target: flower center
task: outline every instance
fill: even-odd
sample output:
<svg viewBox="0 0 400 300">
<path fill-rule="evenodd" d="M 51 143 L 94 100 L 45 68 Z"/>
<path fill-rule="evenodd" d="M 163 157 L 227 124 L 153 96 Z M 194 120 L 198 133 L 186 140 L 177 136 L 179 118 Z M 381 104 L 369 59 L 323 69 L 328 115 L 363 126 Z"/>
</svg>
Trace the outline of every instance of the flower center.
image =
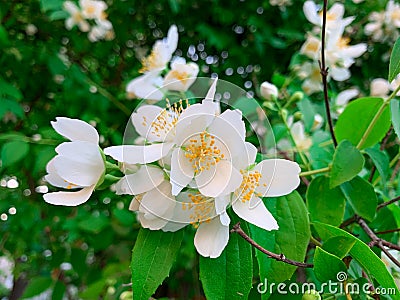
<svg viewBox="0 0 400 300">
<path fill-rule="evenodd" d="M 337 41 L 337 46 L 341 49 L 347 48 L 349 43 L 350 43 L 350 38 L 346 37 L 342 38 L 344 37 L 340 38 L 338 42 Z"/>
<path fill-rule="evenodd" d="M 183 81 L 185 81 L 190 77 L 188 73 L 186 72 L 181 72 L 177 70 L 173 70 L 172 72 L 171 70 L 171 75 L 172 77 L 177 79 L 177 80 L 185 82 Z"/>
<path fill-rule="evenodd" d="M 95 11 L 95 6 L 93 5 L 88 5 L 85 10 L 87 11 L 85 12 L 89 15 L 93 14 Z"/>
<path fill-rule="evenodd" d="M 148 56 L 143 58 L 141 62 L 142 63 L 142 67 L 139 71 L 140 73 L 144 73 L 151 70 L 164 67 L 163 62 L 159 60 L 160 54 L 158 48 L 153 48 L 152 52 Z"/>
<path fill-rule="evenodd" d="M 203 131 L 195 138 L 190 139 L 188 144 L 185 148 L 185 157 L 188 158 L 196 174 L 201 172 L 204 170 L 208 170 L 222 159 L 224 158 L 224 154 L 221 151 L 218 146 L 215 145 L 215 137 L 207 132 Z"/>
<path fill-rule="evenodd" d="M 214 207 L 213 203 L 210 198 L 207 198 L 199 193 L 195 194 L 188 194 L 189 199 L 190 197 L 191 202 L 187 203 L 182 203 L 182 209 L 184 210 L 188 209 L 193 211 L 192 212 L 189 217 L 191 221 L 190 224 L 196 229 L 201 223 L 206 222 L 210 222 L 211 218 L 210 217 Z"/>
<path fill-rule="evenodd" d="M 258 197 L 262 197 L 262 193 L 256 192 L 256 188 L 260 186 L 260 182 L 259 182 L 262 176 L 262 174 L 258 171 L 251 171 L 251 172 L 244 170 L 240 170 L 241 174 L 243 175 L 243 179 L 241 184 L 239 188 L 236 190 L 235 195 L 240 197 L 240 198 L 243 203 L 251 200 L 252 196 L 254 195 Z M 265 182 L 263 185 L 266 186 Z"/>
<path fill-rule="evenodd" d="M 72 17 L 75 23 L 79 23 L 83 21 L 83 18 L 81 13 L 80 12 L 76 12 Z"/>
<path fill-rule="evenodd" d="M 68 183 L 68 185 L 66 186 L 66 190 L 67 188 L 68 190 L 73 188 L 78 187 L 78 185 L 71 183 L 68 181 L 64 180 L 65 183 Z"/>
</svg>

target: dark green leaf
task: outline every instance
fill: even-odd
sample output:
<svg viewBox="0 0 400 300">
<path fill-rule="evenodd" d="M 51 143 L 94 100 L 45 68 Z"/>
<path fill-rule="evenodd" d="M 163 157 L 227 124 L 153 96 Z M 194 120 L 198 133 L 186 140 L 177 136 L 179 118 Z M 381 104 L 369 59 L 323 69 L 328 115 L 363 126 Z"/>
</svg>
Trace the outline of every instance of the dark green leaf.
<svg viewBox="0 0 400 300">
<path fill-rule="evenodd" d="M 51 10 L 60 10 L 62 7 L 63 1 L 61 0 L 40 0 L 41 10 L 44 12 Z"/>
<path fill-rule="evenodd" d="M 214 299 L 218 300 L 229 299 L 247 299 L 252 285 L 252 253 L 251 246 L 242 238 L 238 234 L 230 235 L 228 244 L 222 253 L 218 258 L 207 258 L 200 256 L 199 266 L 200 268 L 200 279 L 207 299 Z M 248 226 L 242 221 L 241 226 L 244 231 L 248 232 Z"/>
<path fill-rule="evenodd" d="M 346 272 L 346 265 L 339 258 L 334 255 L 327 252 L 321 248 L 317 246 L 315 251 L 314 258 L 313 263 L 314 261 L 314 268 L 315 274 L 318 280 L 322 282 L 327 282 L 330 280 L 337 281 L 337 275 L 342 272 Z"/>
<path fill-rule="evenodd" d="M 295 191 L 288 195 L 277 198 L 269 198 L 265 202 L 268 209 L 276 219 L 280 228 L 276 231 L 266 231 L 250 224 L 251 232 L 251 237 L 259 244 L 263 247 L 275 253 L 282 253 L 288 258 L 298 261 L 304 261 L 306 252 L 310 237 L 310 230 L 307 209 L 301 196 Z M 273 282 L 278 283 L 282 282 L 291 278 L 297 267 L 268 258 L 263 252 L 256 250 L 256 255 L 259 266 L 260 281 L 263 281 L 266 277 L 269 283 Z"/>
<path fill-rule="evenodd" d="M 371 250 L 369 246 L 364 243 L 360 240 L 348 233 L 340 229 L 327 224 L 316 222 L 313 225 L 318 234 L 323 240 L 327 240 L 332 237 L 339 236 L 343 236 L 355 240 L 355 244 L 350 251 L 350 255 L 365 269 L 370 278 L 375 278 L 379 284 L 387 289 L 392 288 L 396 291 L 395 295 L 392 295 L 392 299 L 396 300 L 400 299 L 400 293 L 393 278 L 388 271 L 385 265 L 379 257 Z"/>
<path fill-rule="evenodd" d="M 365 151 L 372 160 L 378 171 L 384 184 L 385 184 L 387 175 L 389 174 L 389 159 L 385 152 L 382 151 L 375 148 L 367 148 L 369 149 L 365 149 Z"/>
<path fill-rule="evenodd" d="M 335 237 L 329 238 L 328 240 L 323 243 L 323 247 L 322 248 L 326 251 L 332 254 L 333 254 L 341 259 L 345 257 L 349 252 L 355 243 L 355 240 L 344 236 L 337 236 Z"/>
<path fill-rule="evenodd" d="M 335 131 L 336 137 L 339 142 L 345 139 L 349 140 L 353 145 L 357 145 L 361 139 L 364 133 L 379 110 L 383 103 L 383 99 L 375 97 L 368 97 L 366 98 L 360 98 L 349 103 L 343 112 L 339 117 L 335 127 Z M 384 137 L 390 126 L 390 114 L 389 109 L 387 106 L 381 115 L 378 119 L 368 137 L 363 145 L 362 149 L 368 148 L 379 142 Z M 357 126 L 353 125 L 357 124 Z"/>
<path fill-rule="evenodd" d="M 393 81 L 400 72 L 400 39 L 399 37 L 393 47 L 390 59 L 389 66 L 389 73 L 388 78 L 389 82 Z"/>
<path fill-rule="evenodd" d="M 392 99 L 390 104 L 391 112 L 391 116 L 393 127 L 398 137 L 400 138 L 400 101 L 397 99 Z"/>
<path fill-rule="evenodd" d="M 25 142 L 21 141 L 14 141 L 6 143 L 5 143 L 2 148 L 1 155 L 2 167 L 4 168 L 9 166 L 19 161 L 25 157 L 28 154 L 29 150 L 29 146 L 30 145 Z"/>
<path fill-rule="evenodd" d="M 78 223 L 78 227 L 83 230 L 93 233 L 98 233 L 108 226 L 109 222 L 108 218 L 102 215 L 98 216 L 93 215 L 83 220 Z"/>
<path fill-rule="evenodd" d="M 347 182 L 341 185 L 341 189 L 347 200 L 355 212 L 355 213 L 364 218 L 370 221 L 374 218 L 377 206 L 378 200 L 373 187 L 369 182 L 357 176 L 349 182 Z"/>
<path fill-rule="evenodd" d="M 30 298 L 32 297 L 40 294 L 46 290 L 50 287 L 53 281 L 50 277 L 36 277 L 32 279 L 31 279 L 28 284 L 22 296 L 22 298 Z"/>
<path fill-rule="evenodd" d="M 132 283 L 134 299 L 143 300 L 148 300 L 150 296 L 154 293 L 157 288 L 169 274 L 170 270 L 179 250 L 183 237 L 183 229 L 176 232 L 164 232 L 160 230 L 154 231 L 142 228 L 141 227 L 135 245 L 133 249 L 131 266 L 132 276 Z"/>
<path fill-rule="evenodd" d="M 333 188 L 341 184 L 350 180 L 356 176 L 362 170 L 364 163 L 364 158 L 360 151 L 355 147 L 347 140 L 342 140 L 339 144 L 335 151 L 335 153 L 333 157 L 332 168 L 330 172 L 330 187 Z"/>
<path fill-rule="evenodd" d="M 62 300 L 64 296 L 65 290 L 66 292 L 66 287 L 64 283 L 60 281 L 57 281 L 53 289 L 52 294 L 52 300 Z"/>
<path fill-rule="evenodd" d="M 317 221 L 333 225 L 339 225 L 343 220 L 345 209 L 345 198 L 339 187 L 331 189 L 329 186 L 329 178 L 324 176 L 320 176 L 313 179 L 308 187 L 306 196 L 307 202 L 307 206 L 310 214 L 310 218 L 312 222 Z"/>
</svg>

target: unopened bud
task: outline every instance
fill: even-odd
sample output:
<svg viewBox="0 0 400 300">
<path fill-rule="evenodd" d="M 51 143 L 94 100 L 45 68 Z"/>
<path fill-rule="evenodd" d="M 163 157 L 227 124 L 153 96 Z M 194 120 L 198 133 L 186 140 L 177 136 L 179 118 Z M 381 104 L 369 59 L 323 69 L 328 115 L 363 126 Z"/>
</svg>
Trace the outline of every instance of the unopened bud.
<svg viewBox="0 0 400 300">
<path fill-rule="evenodd" d="M 297 102 L 302 100 L 304 96 L 304 93 L 299 91 L 295 92 L 291 97 L 290 96 L 289 103 L 292 103 Z"/>
<path fill-rule="evenodd" d="M 302 300 L 321 300 L 321 296 L 320 295 L 317 291 L 313 290 L 311 290 L 307 291 L 302 297 Z"/>
<path fill-rule="evenodd" d="M 295 112 L 293 116 L 294 120 L 294 122 L 302 120 L 303 116 L 303 115 L 300 111 L 296 111 L 298 112 Z"/>
<path fill-rule="evenodd" d="M 276 86 L 266 81 L 262 83 L 260 89 L 261 96 L 267 100 L 275 100 L 278 96 L 278 90 Z"/>
</svg>

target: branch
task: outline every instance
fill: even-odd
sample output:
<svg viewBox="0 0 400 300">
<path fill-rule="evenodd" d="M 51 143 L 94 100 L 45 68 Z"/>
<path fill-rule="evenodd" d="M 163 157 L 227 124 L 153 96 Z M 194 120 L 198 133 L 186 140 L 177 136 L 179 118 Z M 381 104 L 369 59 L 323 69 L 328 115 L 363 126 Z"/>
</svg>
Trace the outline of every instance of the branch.
<svg viewBox="0 0 400 300">
<path fill-rule="evenodd" d="M 240 226 L 240 222 L 238 222 L 238 223 L 234 225 L 230 232 L 233 233 L 233 232 L 237 233 L 246 241 L 254 247 L 259 250 L 265 254 L 269 257 L 278 261 L 279 261 L 292 265 L 299 267 L 308 268 L 313 268 L 313 264 L 304 263 L 291 260 L 286 258 L 284 254 L 276 254 L 269 251 L 258 244 L 253 240 L 242 230 Z"/>
<path fill-rule="evenodd" d="M 388 230 L 375 232 L 375 234 L 384 234 L 398 232 L 400 231 L 400 228 L 395 228 L 397 229 L 392 229 Z"/>
<path fill-rule="evenodd" d="M 378 205 L 377 210 L 383 209 L 382 208 L 394 203 L 400 200 L 400 196 L 397 197 L 389 201 L 382 203 Z"/>
<path fill-rule="evenodd" d="M 321 47 L 321 51 L 320 72 L 322 77 L 323 89 L 325 105 L 326 113 L 330 131 L 334 146 L 336 147 L 337 145 L 337 141 L 334 133 L 333 126 L 332 117 L 331 117 L 329 100 L 328 95 L 328 88 L 327 84 L 328 68 L 326 67 L 325 56 L 325 42 L 326 28 L 327 4 L 328 0 L 324 0 L 323 9 L 323 19 L 322 28 Z"/>
<path fill-rule="evenodd" d="M 358 216 L 357 218 L 357 222 L 366 233 L 371 239 L 371 241 L 369 244 L 370 247 L 376 246 L 382 250 L 393 263 L 400 267 L 400 262 L 390 254 L 386 247 L 397 250 L 400 250 L 400 247 L 396 245 L 381 239 L 377 236 L 362 218 Z"/>
</svg>

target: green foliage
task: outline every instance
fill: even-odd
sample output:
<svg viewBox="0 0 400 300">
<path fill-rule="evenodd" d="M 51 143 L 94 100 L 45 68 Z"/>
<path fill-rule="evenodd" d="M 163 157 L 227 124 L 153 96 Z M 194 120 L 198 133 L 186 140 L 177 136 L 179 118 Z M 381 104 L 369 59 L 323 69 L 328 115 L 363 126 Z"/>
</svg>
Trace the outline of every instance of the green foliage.
<svg viewBox="0 0 400 300">
<path fill-rule="evenodd" d="M 342 259 L 347 255 L 354 245 L 356 241 L 354 239 L 344 236 L 336 236 L 331 238 L 330 238 L 323 243 L 323 245 L 322 249 L 332 254 L 341 259 Z"/>
<path fill-rule="evenodd" d="M 338 141 L 347 140 L 356 146 L 360 141 L 365 132 L 382 105 L 384 100 L 382 98 L 370 97 L 362 98 L 352 101 L 345 109 L 339 117 L 335 127 L 335 133 Z M 363 145 L 362 149 L 370 147 L 382 140 L 382 139 L 390 127 L 390 112 L 388 107 L 386 107 Z M 357 123 L 357 127 L 353 125 Z"/>
<path fill-rule="evenodd" d="M 146 300 L 155 292 L 158 287 L 168 275 L 171 268 L 175 260 L 183 238 L 183 230 L 170 233 L 159 231 L 154 231 L 142 228 L 139 232 L 132 254 L 131 271 L 132 269 L 132 282 L 133 292 L 135 299 Z"/>
<path fill-rule="evenodd" d="M 52 279 L 47 277 L 37 277 L 31 281 L 25 290 L 22 296 L 22 298 L 30 298 L 32 297 L 40 294 L 51 286 L 52 282 Z"/>
<path fill-rule="evenodd" d="M 332 188 L 336 187 L 341 184 L 350 180 L 356 176 L 362 170 L 364 163 L 364 158 L 358 149 L 353 146 L 350 142 L 346 140 L 342 140 L 336 149 L 335 153 L 333 157 L 332 167 L 330 173 L 330 187 Z"/>
<path fill-rule="evenodd" d="M 313 179 L 308 187 L 306 196 L 307 202 L 307 207 L 310 214 L 310 218 L 311 222 L 317 221 L 337 226 L 340 225 L 343 220 L 344 215 L 345 211 L 345 198 L 339 187 L 331 188 L 330 189 L 329 178 L 324 176 L 320 176 Z"/>
<path fill-rule="evenodd" d="M 400 39 L 397 39 L 396 43 L 394 44 L 390 58 L 389 65 L 389 73 L 388 78 L 390 82 L 393 81 L 400 72 Z"/>
<path fill-rule="evenodd" d="M 395 99 L 392 99 L 390 104 L 391 116 L 393 127 L 398 137 L 400 138 L 400 104 L 399 100 Z"/>
<path fill-rule="evenodd" d="M 252 271 L 253 267 L 252 250 L 250 245 L 239 236 L 235 234 L 230 236 L 228 244 L 221 255 L 217 258 L 206 258 L 200 256 L 199 263 L 200 272 L 199 275 L 207 299 L 214 299 L 218 300 L 229 299 L 247 299 L 252 285 Z M 248 228 L 246 224 L 242 222 L 241 226 L 243 230 L 248 231 Z"/>
<path fill-rule="evenodd" d="M 21 141 L 13 141 L 4 144 L 1 151 L 1 155 L 2 167 L 5 168 L 14 164 L 23 159 L 28 154 L 29 150 L 29 146 L 30 145 L 25 142 Z"/>
<path fill-rule="evenodd" d="M 337 279 L 337 274 L 341 272 L 346 272 L 347 269 L 346 266 L 341 259 L 334 255 L 329 253 L 321 248 L 316 246 L 314 257 L 314 271 L 317 278 L 322 282 L 328 282 L 329 280 L 336 281 Z"/>
</svg>

